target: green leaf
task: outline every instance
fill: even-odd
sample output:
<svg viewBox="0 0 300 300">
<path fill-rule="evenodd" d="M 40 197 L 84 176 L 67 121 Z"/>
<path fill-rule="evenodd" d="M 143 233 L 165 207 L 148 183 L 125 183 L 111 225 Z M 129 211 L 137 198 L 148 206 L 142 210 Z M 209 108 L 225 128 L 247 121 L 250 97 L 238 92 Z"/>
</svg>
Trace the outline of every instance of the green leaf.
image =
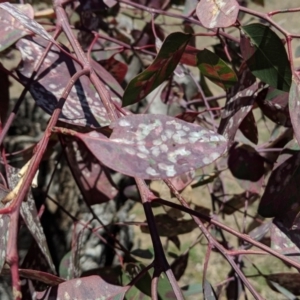
<svg viewBox="0 0 300 300">
<path fill-rule="evenodd" d="M 243 56 L 247 61 L 247 64 L 252 73 L 258 78 L 264 82 L 277 89 L 289 92 L 291 84 L 291 79 L 292 75 L 289 60 L 284 46 L 280 38 L 268 27 L 261 24 L 251 24 L 241 27 L 249 39 L 242 36 L 241 41 L 241 49 Z"/>
<path fill-rule="evenodd" d="M 206 49 L 204 49 L 197 54 L 197 65 L 201 73 L 206 77 L 219 86 L 224 89 L 230 88 L 232 86 L 237 82 L 237 77 L 234 71 L 218 56 L 214 53 Z"/>
<path fill-rule="evenodd" d="M 180 60 L 183 53 L 192 35 L 179 32 L 176 32 L 171 34 L 165 39 L 159 52 L 154 61 L 148 68 L 131 80 L 126 89 L 124 93 L 122 102 L 124 107 L 125 106 L 138 102 L 144 98 L 152 91 L 156 88 L 162 83 L 172 74 Z"/>
<path fill-rule="evenodd" d="M 197 295 L 199 296 L 199 300 L 200 299 L 200 295 L 202 295 L 202 293 L 203 289 L 202 284 L 198 283 L 194 283 L 183 287 L 180 289 L 182 290 L 185 297 L 187 297 Z"/>
</svg>

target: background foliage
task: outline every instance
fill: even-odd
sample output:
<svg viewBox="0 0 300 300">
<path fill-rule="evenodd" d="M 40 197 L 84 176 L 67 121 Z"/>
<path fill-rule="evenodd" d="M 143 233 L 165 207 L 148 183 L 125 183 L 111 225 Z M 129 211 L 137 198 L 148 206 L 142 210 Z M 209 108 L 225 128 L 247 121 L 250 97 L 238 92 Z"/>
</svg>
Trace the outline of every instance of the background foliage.
<svg viewBox="0 0 300 300">
<path fill-rule="evenodd" d="M 0 2 L 0 82 L 1 86 L 0 129 L 1 158 L 0 163 L 0 235 L 1 299 L 280 299 L 296 299 L 300 295 L 299 226 L 299 132 L 300 82 L 298 68 L 297 30 L 290 30 L 281 24 L 300 11 L 297 7 L 265 12 L 264 1 L 165 0 L 147 1 L 110 0 L 69 1 L 55 0 L 51 2 Z"/>
</svg>

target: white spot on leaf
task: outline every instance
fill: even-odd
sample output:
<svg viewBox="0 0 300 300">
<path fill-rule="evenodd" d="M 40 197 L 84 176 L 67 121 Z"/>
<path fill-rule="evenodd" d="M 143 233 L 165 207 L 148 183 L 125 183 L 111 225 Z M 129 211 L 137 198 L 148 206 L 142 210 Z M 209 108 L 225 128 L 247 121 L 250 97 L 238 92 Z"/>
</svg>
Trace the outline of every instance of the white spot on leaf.
<svg viewBox="0 0 300 300">
<path fill-rule="evenodd" d="M 131 125 L 129 121 L 125 119 L 120 119 L 118 123 L 119 123 L 120 126 L 125 127 L 130 126 Z"/>
</svg>

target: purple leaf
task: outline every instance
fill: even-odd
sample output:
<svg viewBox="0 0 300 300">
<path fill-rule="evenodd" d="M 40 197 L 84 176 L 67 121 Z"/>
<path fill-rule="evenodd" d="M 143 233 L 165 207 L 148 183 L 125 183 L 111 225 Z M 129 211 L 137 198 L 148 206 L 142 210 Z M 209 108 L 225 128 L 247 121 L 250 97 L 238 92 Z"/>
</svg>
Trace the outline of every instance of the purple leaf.
<svg viewBox="0 0 300 300">
<path fill-rule="evenodd" d="M 97 276 L 90 276 L 88 277 L 78 278 L 64 282 L 55 287 L 51 287 L 45 291 L 36 293 L 37 297 L 36 300 L 67 299 L 96 299 L 100 296 L 104 299 L 113 299 L 113 297 L 119 294 L 125 293 L 128 288 L 116 285 L 111 284 L 104 281 L 101 277 Z"/>
<path fill-rule="evenodd" d="M 27 197 L 27 201 L 23 201 L 20 209 L 20 213 L 28 229 L 32 235 L 41 251 L 45 257 L 50 268 L 55 275 L 55 269 L 48 246 L 46 238 L 44 233 L 43 228 L 40 222 L 34 200 L 30 190 Z M 12 167 L 8 165 L 7 172 L 8 182 L 11 189 L 15 188 L 18 183 L 20 179 L 18 175 L 19 170 Z"/>
<path fill-rule="evenodd" d="M 125 63 L 121 62 L 114 58 L 114 56 L 112 56 L 108 59 L 99 61 L 98 63 L 110 74 L 116 79 L 119 84 L 123 83 L 125 77 L 128 69 L 128 67 Z M 100 75 L 101 78 L 102 76 L 102 74 L 98 74 Z"/>
<path fill-rule="evenodd" d="M 258 83 L 255 82 L 255 79 L 248 69 L 241 68 L 240 72 L 238 76 L 239 80 L 237 84 L 228 90 L 226 105 L 221 117 L 222 117 L 218 130 L 218 133 L 222 134 L 230 140 L 234 140 L 235 135 L 239 127 L 243 120 L 248 114 L 251 110 L 259 87 Z"/>
<path fill-rule="evenodd" d="M 116 187 L 112 181 L 110 177 L 109 172 L 106 167 L 102 166 L 99 162 L 94 156 L 81 141 L 76 141 L 66 137 L 63 137 L 64 142 L 65 146 L 64 148 L 69 165 L 77 184 L 81 191 L 85 201 L 89 205 L 98 204 L 106 202 L 114 198 L 118 192 Z"/>
<path fill-rule="evenodd" d="M 25 28 L 49 41 L 55 42 L 50 34 L 39 24 L 34 20 L 30 18 L 26 15 L 14 5 L 7 2 L 0 4 L 0 8 L 1 8 L 10 14 L 22 24 Z"/>
<path fill-rule="evenodd" d="M 220 27 L 228 27 L 233 25 L 236 21 L 239 10 L 239 4 L 234 0 L 219 1 L 213 0 L 203 0 L 198 3 L 196 10 L 196 14 L 203 26 L 210 29 Z"/>
<path fill-rule="evenodd" d="M 114 76 L 104 68 L 106 67 L 102 66 L 102 62 L 101 60 L 98 64 L 96 61 L 92 60 L 91 65 L 95 71 L 99 78 L 107 87 L 109 93 L 112 100 L 114 100 L 119 104 L 121 104 L 121 99 L 120 99 L 123 95 L 124 91 L 120 84 L 117 80 L 121 80 L 125 71 L 123 66 L 121 70 L 121 75 L 119 74 L 113 74 Z M 127 73 L 127 68 L 126 71 Z"/>
<path fill-rule="evenodd" d="M 176 119 L 177 118 L 189 123 L 192 123 L 197 119 L 198 115 L 202 113 L 203 112 L 191 111 L 187 111 L 189 112 L 184 112 L 178 115 L 176 115 Z"/>
<path fill-rule="evenodd" d="M 300 82 L 299 78 L 295 75 L 294 77 L 293 75 L 292 83 L 289 95 L 289 106 L 290 116 L 296 139 L 299 145 L 300 145 L 300 133 L 299 129 L 300 121 Z"/>
<path fill-rule="evenodd" d="M 61 96 L 71 77 L 76 71 L 82 68 L 68 56 L 60 51 L 57 47 L 53 45 L 38 73 L 29 90 L 38 105 L 48 113 L 52 114 Z M 88 78 L 84 75 L 74 85 L 63 107 L 60 119 L 69 123 L 82 126 L 91 126 L 98 127 L 110 124 L 107 116 L 106 111 L 98 95 L 92 87 Z M 40 59 L 48 43 L 40 38 L 22 38 L 16 45 L 20 51 L 22 56 L 22 64 L 18 70 L 18 74 L 22 82 L 26 84 L 32 73 L 36 62 Z"/>
<path fill-rule="evenodd" d="M 268 87 L 259 92 L 257 99 L 256 97 L 256 102 L 266 117 L 267 117 L 271 120 L 277 124 L 287 127 L 292 127 L 288 103 L 289 93 L 274 89 L 275 88 Z"/>
<path fill-rule="evenodd" d="M 246 116 L 241 123 L 239 128 L 245 137 L 255 144 L 259 143 L 258 142 L 258 131 L 256 122 L 252 111 L 250 111 Z"/>
<path fill-rule="evenodd" d="M 180 192 L 186 188 L 194 179 L 195 177 L 195 172 L 193 171 L 189 171 L 191 172 L 184 173 L 178 176 L 171 178 L 170 180 L 174 186 L 176 190 Z"/>
<path fill-rule="evenodd" d="M 228 166 L 232 174 L 237 180 L 241 186 L 241 187 L 250 192 L 259 194 L 264 180 L 264 171 L 265 173 L 264 165 L 265 159 L 258 154 L 255 149 L 248 145 L 237 146 L 237 144 L 233 144 L 229 152 L 228 162 Z"/>
<path fill-rule="evenodd" d="M 299 204 L 299 200 L 300 160 L 300 153 L 298 144 L 294 139 L 286 145 L 280 156 L 279 156 L 277 164 L 272 172 L 259 205 L 258 212 L 264 217 L 273 217 L 277 216 L 285 220 L 285 226 L 292 227 L 295 219 L 298 214 L 300 209 Z"/>
<path fill-rule="evenodd" d="M 19 269 L 19 271 L 20 277 L 21 277 L 42 282 L 48 285 L 50 285 L 54 286 L 64 282 L 64 279 L 61 278 L 46 272 L 36 270 L 28 269 Z"/>
<path fill-rule="evenodd" d="M 221 156 L 226 150 L 227 142 L 224 137 L 197 125 L 191 124 L 168 116 L 160 115 L 131 115 L 119 119 L 112 124 L 113 132 L 109 139 L 95 131 L 86 134 L 71 132 L 84 142 L 97 159 L 107 166 L 123 174 L 144 179 L 148 179 L 174 177 L 209 164 Z M 61 132 L 68 134 L 68 130 Z"/>
<path fill-rule="evenodd" d="M 31 32 L 26 29 L 18 20 L 16 20 L 14 16 L 9 13 L 5 10 L 0 10 L 1 17 L 0 22 L 1 26 L 0 27 L 0 35 L 1 39 L 0 52 L 6 49 L 12 45 L 18 40 L 24 36 L 29 35 L 30 35 Z M 34 17 L 34 12 L 32 7 L 29 3 L 25 5 L 16 5 L 24 14 L 28 15 L 29 19 Z"/>
</svg>

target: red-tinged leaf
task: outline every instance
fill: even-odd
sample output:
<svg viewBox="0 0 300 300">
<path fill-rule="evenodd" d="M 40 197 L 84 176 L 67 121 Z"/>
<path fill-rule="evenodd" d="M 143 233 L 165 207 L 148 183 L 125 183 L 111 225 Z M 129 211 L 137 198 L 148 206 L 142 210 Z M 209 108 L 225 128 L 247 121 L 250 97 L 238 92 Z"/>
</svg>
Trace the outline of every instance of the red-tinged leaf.
<svg viewBox="0 0 300 300">
<path fill-rule="evenodd" d="M 76 182 L 81 191 L 87 205 L 91 205 L 103 203 L 113 199 L 116 195 L 118 191 L 111 178 L 109 172 L 106 167 L 102 166 L 94 156 L 81 141 L 77 141 L 66 137 L 62 137 L 65 145 L 64 149 L 65 151 L 67 160 Z"/>
<path fill-rule="evenodd" d="M 103 68 L 107 71 L 117 80 L 119 84 L 123 83 L 124 79 L 128 69 L 128 66 L 124 63 L 117 60 L 112 56 L 109 59 L 100 61 L 99 62 Z"/>
<path fill-rule="evenodd" d="M 184 112 L 176 116 L 176 118 L 177 118 L 189 123 L 193 123 L 197 118 L 200 113 L 201 115 L 201 112 L 196 112 L 190 111 L 188 112 Z"/>
<path fill-rule="evenodd" d="M 208 28 L 227 27 L 232 26 L 236 21 L 239 10 L 239 5 L 236 0 L 201 0 L 197 6 L 196 11 L 197 16 L 204 27 Z"/>
<path fill-rule="evenodd" d="M 171 217 L 167 214 L 159 214 L 154 217 L 155 218 L 155 222 L 160 236 L 169 237 L 176 236 L 182 234 L 189 233 L 197 227 L 196 223 L 192 220 L 176 220 Z M 147 226 L 142 226 L 140 230 L 144 233 L 149 233 L 149 227 Z"/>
<path fill-rule="evenodd" d="M 254 193 L 245 192 L 243 193 L 234 195 L 233 197 L 226 202 L 223 204 L 225 204 L 222 210 L 222 212 L 229 215 L 234 213 L 236 211 L 245 207 L 246 200 L 249 206 L 250 205 L 259 199 L 259 195 Z"/>
<path fill-rule="evenodd" d="M 165 178 L 177 176 L 195 169 L 202 167 L 211 163 L 221 156 L 226 151 L 227 143 L 226 139 L 222 136 L 203 128 L 198 125 L 190 124 L 168 116 L 162 115 L 131 115 L 118 119 L 112 126 L 113 132 L 109 139 L 95 131 L 85 134 L 71 132 L 82 140 L 99 161 L 109 167 L 123 174 L 144 179 Z M 68 134 L 67 130 L 61 133 Z"/>
<path fill-rule="evenodd" d="M 180 63 L 185 64 L 191 66 L 197 66 L 197 55 L 203 51 L 189 45 L 187 45 L 185 50 L 180 60 Z"/>
<path fill-rule="evenodd" d="M 257 97 L 256 102 L 266 117 L 267 117 L 271 120 L 277 124 L 287 127 L 291 127 L 292 126 L 289 109 L 288 104 L 289 100 L 289 93 L 274 89 L 274 88 L 267 87 L 260 92 L 259 92 Z"/>
<path fill-rule="evenodd" d="M 156 88 L 172 74 L 180 60 L 191 37 L 191 35 L 178 32 L 175 32 L 166 37 L 159 52 L 154 61 L 148 68 L 131 80 L 124 92 L 123 101 L 123 106 L 125 106 L 138 102 L 144 98 L 152 91 Z"/>
<path fill-rule="evenodd" d="M 51 50 L 44 61 L 35 79 L 31 84 L 29 90 L 38 105 L 48 113 L 52 114 L 61 96 L 71 77 L 76 71 L 82 68 L 68 56 L 60 51 L 56 46 L 52 46 Z M 95 91 L 87 77 L 83 76 L 74 85 L 63 107 L 60 117 L 63 121 L 73 124 L 83 126 L 91 126 L 98 127 L 106 125 L 110 123 L 105 109 L 98 95 Z M 22 56 L 22 66 L 18 69 L 18 74 L 21 80 L 25 85 L 28 81 L 33 71 L 35 65 L 42 55 L 48 43 L 40 38 L 22 38 L 16 45 L 20 51 Z"/>
<path fill-rule="evenodd" d="M 31 18 L 25 14 L 17 6 L 7 2 L 0 4 L 0 8 L 4 10 L 12 16 L 18 21 L 28 30 L 34 33 L 39 36 L 40 36 L 49 41 L 55 42 L 52 37 L 41 25 Z"/>
<path fill-rule="evenodd" d="M 28 229 L 35 240 L 38 246 L 45 257 L 50 268 L 54 275 L 56 272 L 48 246 L 45 234 L 39 218 L 35 203 L 31 191 L 27 195 L 27 201 L 23 201 L 20 209 L 20 213 Z M 14 189 L 18 183 L 20 179 L 18 175 L 19 170 L 8 165 L 7 169 L 7 173 L 8 183 L 11 189 Z"/>
<path fill-rule="evenodd" d="M 228 91 L 226 104 L 221 117 L 222 117 L 218 130 L 218 133 L 223 134 L 228 139 L 233 141 L 236 133 L 241 123 L 251 110 L 253 106 L 254 100 L 259 88 L 259 84 L 255 82 L 255 78 L 247 69 L 241 68 L 239 75 L 239 82 L 233 87 Z"/>
<path fill-rule="evenodd" d="M 299 187 L 300 173 L 300 149 L 294 138 L 292 141 L 287 144 L 278 159 L 275 167 L 272 172 L 259 205 L 258 212 L 264 217 L 273 217 L 277 216 L 285 219 L 285 226 L 292 227 L 295 219 L 300 210 L 299 201 L 300 185 Z"/>
<path fill-rule="evenodd" d="M 203 75 L 222 88 L 226 90 L 228 88 L 236 84 L 238 80 L 236 75 L 234 71 L 220 58 L 214 53 L 206 49 L 205 49 L 198 52 L 197 57 L 197 65 L 200 71 Z"/>
<path fill-rule="evenodd" d="M 0 17 L 1 15 L 0 22 L 1 26 L 0 27 L 0 38 L 1 36 L 0 52 L 6 49 L 12 45 L 21 38 L 27 35 L 30 35 L 31 31 L 30 31 L 20 22 L 14 18 L 14 16 L 9 13 L 5 10 L 1 9 L 0 12 Z M 32 19 L 34 14 L 33 8 L 30 4 L 22 5 L 16 5 L 15 3 L 15 7 L 16 7 L 30 18 Z"/>
<path fill-rule="evenodd" d="M 255 144 L 259 143 L 258 142 L 258 131 L 256 122 L 252 111 L 250 111 L 246 116 L 241 123 L 239 128 L 245 137 Z"/>
<path fill-rule="evenodd" d="M 51 287 L 45 291 L 36 293 L 36 299 L 39 300 L 65 299 L 98 299 L 100 295 L 104 299 L 114 299 L 113 297 L 119 294 L 125 293 L 128 288 L 108 283 L 98 276 L 89 276 L 75 279 L 64 282 L 55 287 Z M 122 297 L 118 299 L 123 299 Z"/>
<path fill-rule="evenodd" d="M 186 270 L 188 262 L 189 256 L 189 252 L 185 253 L 187 254 L 183 254 L 179 256 L 174 260 L 170 266 L 173 272 L 176 279 L 176 280 L 180 280 L 180 279 L 184 274 Z"/>
<path fill-rule="evenodd" d="M 294 131 L 295 137 L 299 145 L 300 145 L 300 133 L 299 129 L 300 121 L 300 80 L 298 76 L 294 75 L 292 80 L 292 84 L 289 95 L 289 109 L 291 121 Z"/>
<path fill-rule="evenodd" d="M 61 278 L 54 275 L 50 274 L 49 273 L 31 269 L 19 269 L 20 278 L 21 277 L 28 279 L 39 281 L 44 283 L 48 285 L 54 286 L 64 282 L 65 280 Z"/>
<path fill-rule="evenodd" d="M 300 235 L 298 230 L 290 230 L 289 228 L 285 227 L 283 223 L 279 221 L 275 218 L 272 224 L 270 229 L 271 241 L 271 248 L 282 254 L 287 256 L 298 263 L 300 262 Z"/>
<path fill-rule="evenodd" d="M 191 171 L 186 173 L 185 173 L 175 177 L 171 178 L 170 180 L 177 191 L 181 192 L 184 189 L 194 180 L 195 176 L 195 171 Z"/>
<path fill-rule="evenodd" d="M 243 61 L 245 61 L 250 58 L 255 54 L 256 48 L 251 43 L 249 38 L 241 31 L 240 34 L 240 49 L 243 59 Z"/>
<path fill-rule="evenodd" d="M 264 165 L 265 159 L 257 153 L 255 149 L 248 145 L 243 145 L 237 146 L 237 144 L 233 144 L 229 152 L 228 162 L 228 166 L 232 174 L 237 180 L 241 187 L 247 191 L 254 193 L 259 194 L 264 180 Z"/>
<path fill-rule="evenodd" d="M 117 79 L 111 74 L 100 64 L 93 60 L 92 59 L 91 64 L 91 65 L 95 71 L 101 81 L 105 84 L 109 94 L 111 100 L 115 101 L 119 104 L 121 104 L 121 99 L 124 93 L 124 91 L 122 87 L 119 83 Z"/>
</svg>

